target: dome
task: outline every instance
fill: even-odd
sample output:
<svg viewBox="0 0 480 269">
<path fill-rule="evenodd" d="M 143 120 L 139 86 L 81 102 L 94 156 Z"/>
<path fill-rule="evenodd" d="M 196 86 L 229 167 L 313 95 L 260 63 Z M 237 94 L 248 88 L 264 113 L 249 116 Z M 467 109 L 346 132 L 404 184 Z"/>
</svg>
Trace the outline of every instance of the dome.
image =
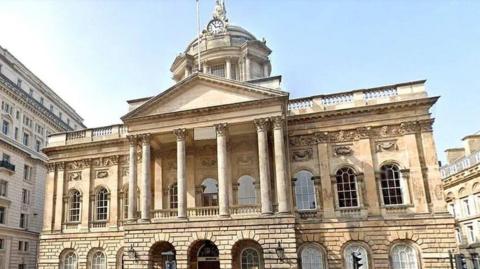
<svg viewBox="0 0 480 269">
<path fill-rule="evenodd" d="M 271 51 L 266 45 L 266 40 L 258 41 L 255 36 L 240 26 L 231 25 L 227 19 L 224 1 L 218 0 L 214 10 L 213 17 L 207 25 L 200 35 L 200 39 L 196 38 L 190 43 L 184 51 L 176 57 L 170 69 L 173 74 L 174 81 L 180 81 L 195 72 L 202 72 L 231 79 L 245 81 L 263 78 L 270 76 L 271 68 L 269 57 Z"/>
</svg>

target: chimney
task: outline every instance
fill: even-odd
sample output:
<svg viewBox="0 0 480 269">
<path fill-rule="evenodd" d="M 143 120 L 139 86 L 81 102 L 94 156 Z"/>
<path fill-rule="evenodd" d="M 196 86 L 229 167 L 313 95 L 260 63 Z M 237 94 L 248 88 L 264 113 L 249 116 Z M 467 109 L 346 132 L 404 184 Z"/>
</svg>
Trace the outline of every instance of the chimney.
<svg viewBox="0 0 480 269">
<path fill-rule="evenodd" d="M 469 135 L 465 137 L 462 139 L 464 143 L 465 155 L 468 156 L 477 151 L 480 150 L 480 134 L 472 134 L 474 135 Z"/>
<path fill-rule="evenodd" d="M 457 160 L 465 156 L 465 149 L 463 148 L 452 148 L 450 149 L 446 149 L 445 151 L 448 164 L 451 164 Z"/>
</svg>

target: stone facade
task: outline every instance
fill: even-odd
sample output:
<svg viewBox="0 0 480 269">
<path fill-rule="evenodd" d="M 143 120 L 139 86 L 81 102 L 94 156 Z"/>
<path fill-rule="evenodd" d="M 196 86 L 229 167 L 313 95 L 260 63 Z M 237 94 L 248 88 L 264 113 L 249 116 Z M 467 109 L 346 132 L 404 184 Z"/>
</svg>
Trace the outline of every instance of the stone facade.
<svg viewBox="0 0 480 269">
<path fill-rule="evenodd" d="M 442 167 L 441 171 L 448 211 L 454 216 L 455 222 L 457 241 L 459 248 L 459 252 L 454 253 L 464 256 L 457 256 L 457 262 L 463 261 L 469 269 L 473 269 L 480 268 L 480 257 L 478 256 L 480 251 L 480 149 L 480 135 L 479 133 L 467 136 L 463 139 L 464 147 L 458 148 L 446 149 L 446 155 L 448 164 Z"/>
<path fill-rule="evenodd" d="M 191 69 L 198 59 L 196 41 L 171 65 L 176 84 L 156 96 L 128 101 L 131 109 L 122 118 L 124 124 L 53 135 L 45 151 L 51 160 L 47 177 L 44 225 L 40 246 L 39 268 L 167 268 L 173 259 L 178 269 L 253 268 L 353 268 L 353 257 L 359 258 L 363 268 L 406 268 L 399 265 L 408 263 L 410 268 L 449 269 L 448 251 L 455 247 L 454 220 L 446 210 L 432 130 L 433 121 L 429 111 L 439 97 L 428 97 L 422 80 L 362 90 L 294 99 L 281 89 L 280 77 L 270 77 L 267 48 L 244 29 L 228 25 L 223 1 L 217 1 L 214 17 L 200 40 L 202 63 L 217 63 L 215 70 L 204 68 Z M 240 59 L 240 76 L 232 76 L 227 63 L 237 54 L 244 58 L 241 48 L 248 50 L 249 57 Z M 266 67 L 262 77 L 252 80 L 252 62 L 262 60 Z M 223 61 L 225 69 L 218 67 Z"/>
<path fill-rule="evenodd" d="M 0 117 L 0 260 L 0 268 L 32 268 L 36 267 L 39 234 L 42 229 L 44 202 L 45 179 L 47 172 L 46 166 L 47 158 L 40 150 L 45 146 L 48 134 L 83 128 L 82 121 L 79 115 L 33 74 L 18 60 L 4 48 L 0 47 L 0 100 L 1 104 Z"/>
</svg>

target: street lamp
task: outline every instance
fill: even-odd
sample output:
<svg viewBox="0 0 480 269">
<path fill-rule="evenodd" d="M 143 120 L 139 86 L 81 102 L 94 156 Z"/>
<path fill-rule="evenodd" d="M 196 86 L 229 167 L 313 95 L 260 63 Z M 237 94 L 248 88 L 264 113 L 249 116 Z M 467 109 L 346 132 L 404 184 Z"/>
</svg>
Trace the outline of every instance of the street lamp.
<svg viewBox="0 0 480 269">
<path fill-rule="evenodd" d="M 286 257 L 285 256 L 285 249 L 281 246 L 281 242 L 279 241 L 278 240 L 278 244 L 276 248 L 275 249 L 275 253 L 276 253 L 279 260 L 283 262 L 284 261 Z"/>
<path fill-rule="evenodd" d="M 135 261 L 137 257 L 135 249 L 134 250 L 133 245 L 132 243 L 127 251 L 128 255 L 128 257 L 131 259 L 135 259 Z"/>
</svg>

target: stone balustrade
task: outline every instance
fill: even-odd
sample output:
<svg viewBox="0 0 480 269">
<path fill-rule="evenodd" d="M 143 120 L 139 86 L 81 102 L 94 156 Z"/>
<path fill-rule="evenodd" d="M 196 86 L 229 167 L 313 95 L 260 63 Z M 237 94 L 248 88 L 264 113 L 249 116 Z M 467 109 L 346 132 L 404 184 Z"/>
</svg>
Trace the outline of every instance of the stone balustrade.
<svg viewBox="0 0 480 269">
<path fill-rule="evenodd" d="M 354 91 L 323 95 L 319 95 L 310 97 L 294 99 L 290 100 L 288 107 L 290 114 L 296 115 L 297 114 L 310 113 L 336 109 L 349 108 L 371 105 L 408 100 L 419 99 L 417 98 L 428 97 L 424 87 L 424 81 L 415 81 L 410 83 L 391 85 L 377 88 L 354 90 Z"/>
<path fill-rule="evenodd" d="M 440 170 L 441 175 L 442 179 L 445 179 L 452 175 L 469 168 L 474 166 L 480 163 L 480 151 L 477 151 L 472 154 L 468 156 L 463 157 L 452 163 L 441 167 Z"/>
<path fill-rule="evenodd" d="M 121 138 L 126 137 L 127 129 L 124 125 L 113 125 L 109 126 L 87 129 L 76 131 L 64 133 L 53 134 L 48 137 L 47 143 L 49 147 L 56 146 L 60 146 L 98 141 L 113 139 Z"/>
<path fill-rule="evenodd" d="M 171 209 L 160 209 L 154 210 L 152 211 L 153 219 L 166 219 L 177 218 L 178 214 L 178 210 L 175 208 Z"/>
<path fill-rule="evenodd" d="M 219 214 L 219 207 L 217 206 L 210 206 L 206 207 L 203 207 L 187 208 L 187 216 L 190 217 L 201 217 L 218 216 Z"/>
</svg>

